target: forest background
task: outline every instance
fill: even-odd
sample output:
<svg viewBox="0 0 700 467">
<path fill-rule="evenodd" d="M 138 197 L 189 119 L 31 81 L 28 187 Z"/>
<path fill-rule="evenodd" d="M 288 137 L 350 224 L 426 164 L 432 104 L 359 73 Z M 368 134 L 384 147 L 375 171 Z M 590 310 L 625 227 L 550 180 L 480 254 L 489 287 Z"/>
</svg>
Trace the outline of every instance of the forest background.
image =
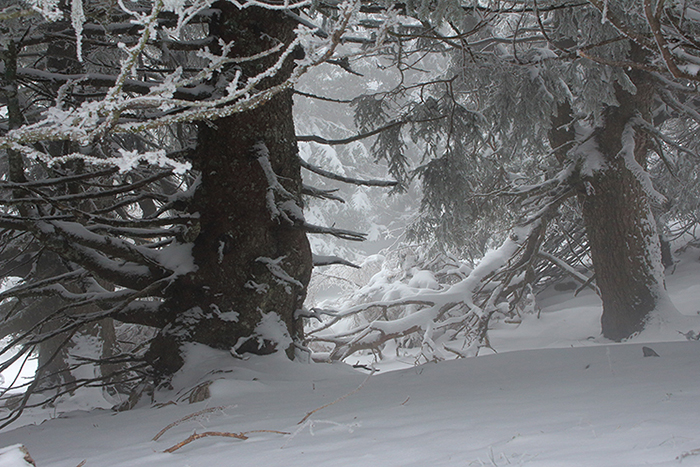
<svg viewBox="0 0 700 467">
<path fill-rule="evenodd" d="M 681 320 L 666 292 L 664 269 L 674 267 L 672 247 L 697 226 L 697 158 L 700 6 L 694 1 L 549 2 L 283 3 L 269 2 L 86 2 L 78 1 L 3 5 L 3 89 L 2 274 L 7 280 L 2 296 L 3 369 L 37 360 L 34 379 L 12 381 L 5 393 L 8 425 L 27 408 L 50 405 L 84 387 L 98 385 L 125 410 L 173 385 L 173 376 L 185 365 L 186 349 L 194 343 L 228 351 L 235 358 L 284 352 L 289 358 L 336 362 L 357 353 L 410 352 L 418 363 L 475 355 L 491 347 L 488 330 L 496 322 L 516 323 L 538 310 L 536 294 L 547 287 L 593 289 L 602 299 L 601 336 L 616 342 L 628 339 L 659 323 Z M 350 248 L 310 236 L 322 235 L 344 240 L 372 238 L 404 225 L 407 231 L 383 258 L 371 257 L 357 277 L 337 269 L 361 261 Z M 316 278 L 359 282 L 341 304 L 304 305 L 313 268 L 334 265 Z M 378 206 L 362 187 L 381 187 L 394 193 Z M 325 179 L 337 179 L 357 187 L 342 197 Z M 408 190 L 422 198 L 416 215 L 400 193 Z M 375 161 L 385 163 L 392 180 L 384 180 Z M 292 106 L 295 93 L 300 114 L 295 123 Z M 339 93 L 334 85 L 355 80 Z M 335 227 L 336 216 L 350 223 Z M 698 335 L 685 326 L 689 340 Z"/>
</svg>

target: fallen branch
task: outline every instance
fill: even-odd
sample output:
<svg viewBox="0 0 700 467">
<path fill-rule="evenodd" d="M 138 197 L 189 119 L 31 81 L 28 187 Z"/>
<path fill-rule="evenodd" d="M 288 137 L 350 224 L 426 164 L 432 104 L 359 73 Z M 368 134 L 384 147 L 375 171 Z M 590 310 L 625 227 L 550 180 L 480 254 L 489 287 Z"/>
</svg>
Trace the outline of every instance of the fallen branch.
<svg viewBox="0 0 700 467">
<path fill-rule="evenodd" d="M 218 432 L 210 432 L 198 433 L 194 432 L 191 436 L 162 452 L 171 453 L 196 440 L 201 438 L 213 436 L 224 437 L 229 437 L 244 440 L 249 439 L 246 435 L 242 433 Z"/>
<path fill-rule="evenodd" d="M 681 462 L 684 458 L 692 456 L 700 455 L 700 448 L 697 448 L 690 451 L 684 452 L 680 454 L 680 455 L 675 458 Z"/>
<path fill-rule="evenodd" d="M 221 406 L 217 407 L 213 407 L 201 410 L 181 418 L 170 424 L 164 428 L 153 437 L 152 441 L 156 441 L 166 432 L 170 429 L 178 425 L 183 422 L 202 415 L 209 413 L 223 410 L 232 407 L 230 406 Z"/>
<path fill-rule="evenodd" d="M 212 432 L 194 433 L 186 439 L 162 452 L 171 453 L 196 440 L 206 437 L 225 437 L 243 440 L 248 439 L 248 434 L 255 433 L 273 433 L 286 435 L 291 433 L 272 430 L 255 430 L 251 431 L 238 433 L 226 432 Z"/>
<path fill-rule="evenodd" d="M 307 421 L 311 415 L 323 409 L 333 405 L 343 400 L 362 389 L 367 382 L 376 370 L 375 370 L 370 373 L 360 385 L 352 391 L 344 395 L 329 403 L 315 409 L 309 412 L 299 421 L 297 425 L 300 425 Z"/>
</svg>

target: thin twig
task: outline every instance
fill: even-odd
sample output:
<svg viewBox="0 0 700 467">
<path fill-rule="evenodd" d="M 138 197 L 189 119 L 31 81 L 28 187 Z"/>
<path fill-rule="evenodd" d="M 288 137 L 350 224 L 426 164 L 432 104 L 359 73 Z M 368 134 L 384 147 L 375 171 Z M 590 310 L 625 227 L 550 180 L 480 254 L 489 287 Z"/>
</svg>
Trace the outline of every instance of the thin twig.
<svg viewBox="0 0 700 467">
<path fill-rule="evenodd" d="M 297 424 L 300 425 L 309 419 L 309 417 L 318 411 L 333 405 L 343 400 L 362 389 L 369 379 L 374 374 L 376 370 L 373 370 L 357 388 L 350 392 L 344 395 L 329 403 L 315 409 L 307 413 Z"/>
<path fill-rule="evenodd" d="M 170 429 L 176 426 L 185 421 L 189 420 L 198 416 L 213 412 L 220 411 L 232 407 L 230 406 L 221 406 L 217 407 L 212 407 L 198 411 L 186 416 L 181 418 L 170 424 L 164 428 L 153 437 L 152 441 L 156 441 L 166 432 Z"/>
<path fill-rule="evenodd" d="M 680 454 L 680 455 L 675 458 L 681 462 L 684 458 L 692 456 L 700 455 L 700 448 L 697 448 L 690 451 L 684 452 Z"/>
<path fill-rule="evenodd" d="M 224 432 L 212 432 L 194 433 L 186 439 L 162 452 L 171 453 L 196 440 L 206 437 L 226 437 L 244 440 L 248 439 L 248 434 L 255 433 L 273 433 L 285 435 L 291 434 L 289 432 L 285 432 L 273 430 L 255 430 L 240 433 Z"/>
</svg>

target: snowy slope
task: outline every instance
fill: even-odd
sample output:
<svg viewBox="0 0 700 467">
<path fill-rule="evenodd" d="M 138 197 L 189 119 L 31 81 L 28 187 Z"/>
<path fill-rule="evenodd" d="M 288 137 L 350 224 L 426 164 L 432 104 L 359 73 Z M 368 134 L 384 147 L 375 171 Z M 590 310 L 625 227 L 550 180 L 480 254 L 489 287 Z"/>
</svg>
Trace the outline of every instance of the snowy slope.
<svg viewBox="0 0 700 467">
<path fill-rule="evenodd" d="M 224 353 L 193 347 L 189 364 L 174 386 L 188 389 L 210 380 L 210 399 L 189 405 L 186 390 L 159 394 L 157 403 L 176 402 L 158 407 L 147 404 L 128 412 L 116 413 L 106 410 L 63 413 L 41 424 L 18 427 L 0 433 L 0 448 L 23 443 L 39 467 L 75 467 L 85 460 L 85 467 L 140 466 L 339 466 L 586 466 L 599 467 L 700 465 L 700 341 L 650 342 L 682 338 L 671 326 L 655 335 L 647 333 L 641 341 L 615 345 L 599 337 L 600 302 L 586 292 L 574 299 L 569 295 L 542 296 L 542 316 L 528 316 L 519 327 L 502 324 L 492 332 L 492 342 L 500 354 L 423 365 L 393 372 L 379 371 L 370 377 L 342 364 L 301 364 L 276 356 L 234 360 Z M 696 315 L 700 305 L 700 262 L 689 256 L 668 279 L 670 293 L 677 307 L 687 315 Z M 170 453 L 162 452 L 196 432 L 247 433 L 247 439 L 212 436 L 196 440 Z M 660 357 L 643 357 L 642 345 L 651 347 Z M 27 423 L 51 413 L 29 413 L 22 421 Z M 156 442 L 151 438 L 172 424 Z M 320 408 L 299 425 L 306 414 Z M 205 409 L 203 414 L 182 420 Z"/>
<path fill-rule="evenodd" d="M 170 405 L 158 409 L 147 407 L 116 415 L 106 411 L 75 413 L 35 426 L 26 426 L 0 435 L 3 446 L 23 442 L 39 466 L 74 467 L 86 459 L 85 466 L 293 466 L 312 465 L 334 466 L 513 465 L 542 466 L 602 466 L 678 465 L 677 459 L 700 448 L 700 424 L 698 420 L 700 344 L 695 342 L 653 344 L 660 357 L 644 357 L 638 344 L 524 351 L 440 363 L 371 376 L 362 388 L 346 398 L 313 414 L 304 425 L 297 424 L 308 412 L 356 389 L 366 377 L 344 366 L 310 365 L 286 362 L 281 358 L 256 358 L 240 364 L 227 373 L 209 376 L 226 378 L 211 384 L 212 398 L 202 403 Z M 202 438 L 172 453 L 161 452 L 195 432 L 274 430 L 293 434 L 251 433 L 248 439 Z M 183 422 L 168 430 L 157 442 L 151 441 L 154 435 L 174 421 L 207 407 L 226 407 Z M 700 456 L 689 455 L 683 461 L 688 465 L 700 465 Z M 220 356 L 207 361 L 223 363 Z"/>
</svg>

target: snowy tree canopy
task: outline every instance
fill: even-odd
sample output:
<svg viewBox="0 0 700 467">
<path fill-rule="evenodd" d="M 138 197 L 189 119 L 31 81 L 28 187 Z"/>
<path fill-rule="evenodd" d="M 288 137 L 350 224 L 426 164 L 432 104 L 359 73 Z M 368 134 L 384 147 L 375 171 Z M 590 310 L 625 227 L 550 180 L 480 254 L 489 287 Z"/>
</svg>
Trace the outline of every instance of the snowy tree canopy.
<svg viewBox="0 0 700 467">
<path fill-rule="evenodd" d="M 459 301 L 467 312 L 430 314 L 437 301 L 420 302 L 422 292 L 432 296 L 432 290 L 400 292 L 401 300 L 386 299 L 402 287 L 397 282 L 359 290 L 376 299 L 355 308 L 322 311 L 332 316 L 330 323 L 364 310 L 372 310 L 332 338 L 321 326 L 318 341 L 331 343 L 331 356 L 343 355 L 349 347 L 381 349 L 381 342 L 415 333 L 429 360 L 434 353 L 434 339 L 449 340 L 451 325 L 460 343 L 488 345 L 487 338 L 464 337 L 480 327 L 462 326 L 465 313 L 480 315 L 482 308 L 515 321 L 538 289 L 566 276 L 578 283 L 574 288 L 596 287 L 604 302 L 603 333 L 617 341 L 642 330 L 650 312 L 665 303 L 661 249 L 668 248 L 669 227 L 678 219 L 685 219 L 681 233 L 694 223 L 696 191 L 680 193 L 679 186 L 695 189 L 695 167 L 679 175 L 676 164 L 686 167 L 696 159 L 698 112 L 698 38 L 700 6 L 695 2 L 522 2 L 490 2 L 468 5 L 446 2 L 435 8 L 410 2 L 402 12 L 422 22 L 403 21 L 394 32 L 403 40 L 386 48 L 387 57 L 401 74 L 397 86 L 356 99 L 356 119 L 366 132 L 395 120 L 404 125 L 384 134 L 374 147 L 379 157 L 391 158 L 395 173 L 411 173 L 421 179 L 424 194 L 421 218 L 414 226 L 412 240 L 426 243 L 438 251 L 475 263 L 488 251 L 508 243 L 508 237 L 524 228 L 529 237 L 505 264 L 487 274 L 474 307 L 471 297 Z M 425 149 L 417 168 L 412 168 L 400 149 L 409 139 Z M 449 65 L 434 67 L 430 60 L 438 53 Z M 415 263 L 406 262 L 407 281 Z M 616 297 L 616 289 L 633 298 Z M 451 290 L 451 280 L 442 289 Z M 431 272 L 443 274 L 439 266 Z"/>
</svg>

